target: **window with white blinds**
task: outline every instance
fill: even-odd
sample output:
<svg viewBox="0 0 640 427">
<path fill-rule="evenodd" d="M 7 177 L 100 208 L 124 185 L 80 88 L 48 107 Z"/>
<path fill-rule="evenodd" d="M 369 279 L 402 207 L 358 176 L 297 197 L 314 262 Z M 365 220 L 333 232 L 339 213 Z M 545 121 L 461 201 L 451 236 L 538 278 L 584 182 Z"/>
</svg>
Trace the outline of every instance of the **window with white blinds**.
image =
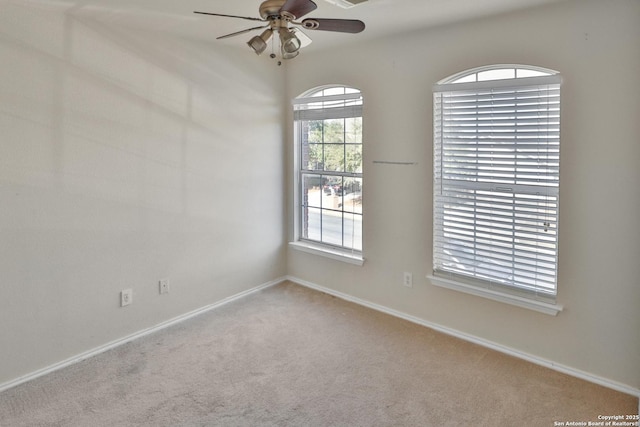
<svg viewBox="0 0 640 427">
<path fill-rule="evenodd" d="M 554 71 L 531 67 L 511 66 L 494 66 L 466 71 L 434 85 L 434 223 L 433 260 L 434 276 L 499 292 L 514 293 L 520 297 L 555 301 L 557 286 L 560 117 L 560 75 Z"/>
</svg>

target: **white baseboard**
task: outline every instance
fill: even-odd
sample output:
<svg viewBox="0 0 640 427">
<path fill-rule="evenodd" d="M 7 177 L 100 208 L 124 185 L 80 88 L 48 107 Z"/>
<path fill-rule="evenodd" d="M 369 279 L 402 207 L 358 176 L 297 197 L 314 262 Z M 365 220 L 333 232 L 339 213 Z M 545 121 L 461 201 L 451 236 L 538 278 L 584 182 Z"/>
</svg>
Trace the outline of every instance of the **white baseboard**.
<svg viewBox="0 0 640 427">
<path fill-rule="evenodd" d="M 583 371 L 548 360 L 475 336 L 461 332 L 457 330 L 424 320 L 420 318 L 374 303 L 292 276 L 287 276 L 286 279 L 296 284 L 329 294 L 347 301 L 379 311 L 443 333 L 521 359 L 575 377 L 624 393 L 640 398 L 640 390 L 628 385 L 597 376 Z"/>
<path fill-rule="evenodd" d="M 527 361 L 575 377 L 640 398 L 640 390 L 627 385 L 606 379 L 592 374 L 532 355 L 468 334 L 424 320 L 420 318 L 325 287 L 293 276 L 285 276 L 247 290 L 206 306 L 187 313 L 103 345 L 65 360 L 7 382 L 0 384 L 0 392 L 69 366 L 127 343 L 189 319 L 259 291 L 281 283 L 287 280 L 302 286 L 332 295 L 341 299 L 391 315 L 432 329 Z"/>
<path fill-rule="evenodd" d="M 219 301 L 168 320 L 151 327 L 113 341 L 62 361 L 7 382 L 0 384 L 0 392 L 69 366 L 117 347 L 156 332 L 194 317 L 259 291 L 278 284 L 286 280 L 286 278 L 282 277 L 231 296 Z"/>
</svg>

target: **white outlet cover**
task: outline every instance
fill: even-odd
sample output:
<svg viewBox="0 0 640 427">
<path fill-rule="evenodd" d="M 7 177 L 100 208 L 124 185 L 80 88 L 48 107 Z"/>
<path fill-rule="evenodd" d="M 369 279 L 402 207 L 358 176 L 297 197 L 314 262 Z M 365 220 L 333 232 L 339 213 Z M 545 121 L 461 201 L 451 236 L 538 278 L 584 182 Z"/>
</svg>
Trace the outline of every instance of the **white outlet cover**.
<svg viewBox="0 0 640 427">
<path fill-rule="evenodd" d="M 408 272 L 404 272 L 403 281 L 404 286 L 408 287 L 412 287 L 413 283 L 413 280 L 412 273 Z"/>
<path fill-rule="evenodd" d="M 164 294 L 169 293 L 170 283 L 168 278 L 164 279 L 161 279 L 159 282 L 159 292 L 160 294 Z"/>
<path fill-rule="evenodd" d="M 132 302 L 132 289 L 126 289 L 121 291 L 120 295 L 121 299 L 121 307 L 127 306 L 131 304 Z"/>
</svg>

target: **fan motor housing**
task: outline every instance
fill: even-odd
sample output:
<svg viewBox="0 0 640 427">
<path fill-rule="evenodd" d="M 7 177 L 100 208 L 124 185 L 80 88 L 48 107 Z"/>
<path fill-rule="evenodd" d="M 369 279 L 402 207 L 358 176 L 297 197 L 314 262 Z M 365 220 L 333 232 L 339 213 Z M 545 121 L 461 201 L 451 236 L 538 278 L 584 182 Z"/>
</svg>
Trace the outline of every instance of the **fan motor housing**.
<svg viewBox="0 0 640 427">
<path fill-rule="evenodd" d="M 262 3 L 259 8 L 259 14 L 263 19 L 267 19 L 271 17 L 279 17 L 281 8 L 283 7 L 287 0 L 267 0 Z"/>
</svg>

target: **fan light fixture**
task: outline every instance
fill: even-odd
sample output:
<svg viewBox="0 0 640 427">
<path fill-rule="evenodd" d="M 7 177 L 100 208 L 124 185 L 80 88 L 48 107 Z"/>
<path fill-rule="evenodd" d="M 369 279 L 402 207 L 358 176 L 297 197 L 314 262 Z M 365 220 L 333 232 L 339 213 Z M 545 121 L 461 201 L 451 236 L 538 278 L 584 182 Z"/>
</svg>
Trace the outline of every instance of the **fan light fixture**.
<svg viewBox="0 0 640 427">
<path fill-rule="evenodd" d="M 293 31 L 289 29 L 280 27 L 279 31 L 279 35 L 281 44 L 281 51 L 284 59 L 290 59 L 298 55 L 301 44 L 300 40 L 296 36 Z"/>
<path fill-rule="evenodd" d="M 263 32 L 260 36 L 254 36 L 247 44 L 254 50 L 257 55 L 261 54 L 267 47 L 267 41 L 271 38 L 273 31 L 269 28 Z"/>
</svg>

